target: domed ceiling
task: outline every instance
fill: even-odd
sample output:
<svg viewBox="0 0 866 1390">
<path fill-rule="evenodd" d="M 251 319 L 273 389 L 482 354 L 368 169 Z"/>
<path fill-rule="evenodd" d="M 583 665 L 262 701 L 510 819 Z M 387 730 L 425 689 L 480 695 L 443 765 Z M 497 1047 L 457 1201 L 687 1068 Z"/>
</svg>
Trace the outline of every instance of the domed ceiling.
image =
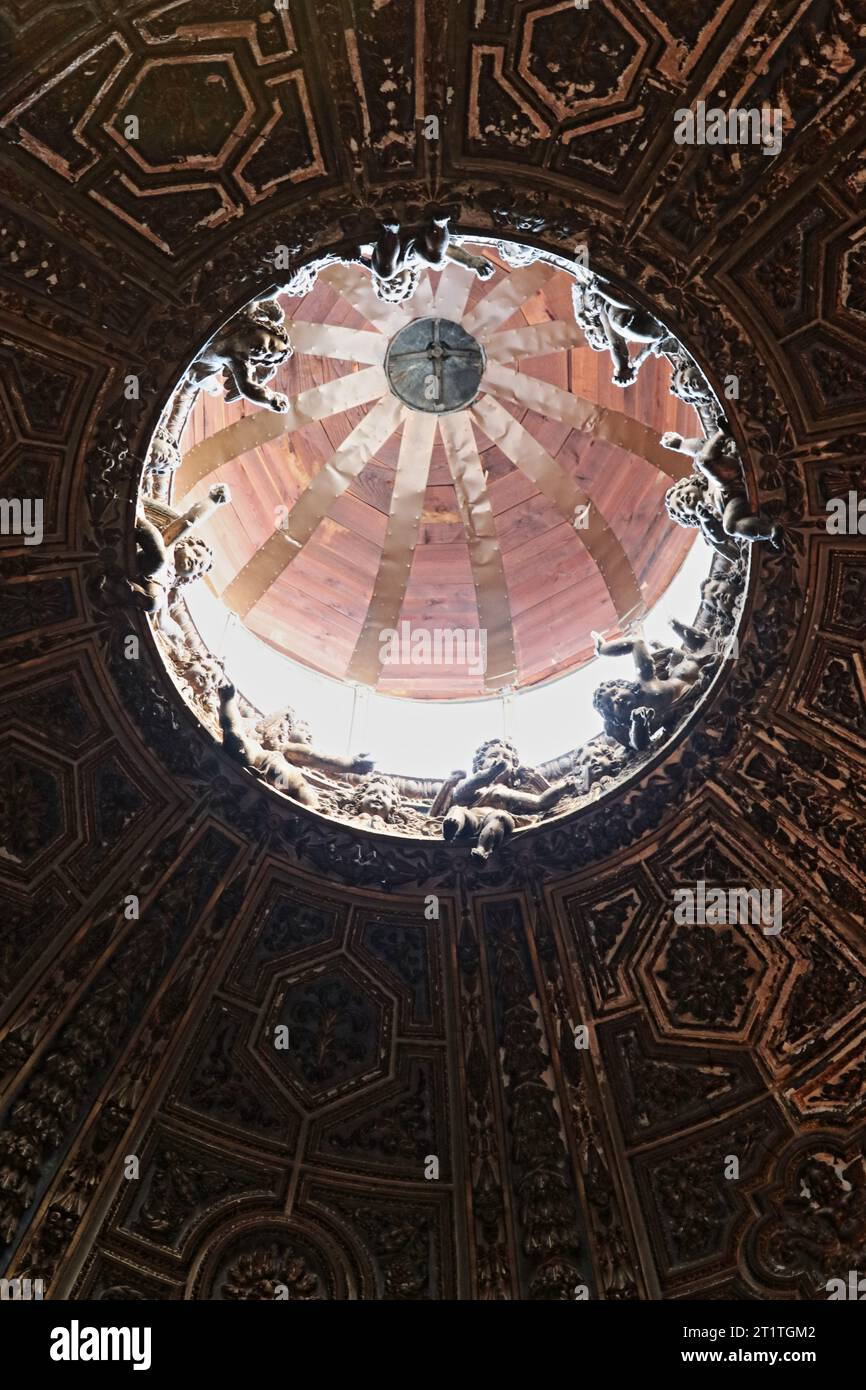
<svg viewBox="0 0 866 1390">
<path fill-rule="evenodd" d="M 0 466 L 5 497 L 44 501 L 42 543 L 0 534 L 3 803 L 0 807 L 0 1256 L 3 1276 L 44 1279 L 46 1300 L 342 1300 L 594 1300 L 581 1332 L 605 1324 L 599 1301 L 665 1300 L 682 1323 L 696 1300 L 811 1304 L 754 1320 L 803 1325 L 833 1280 L 866 1269 L 866 665 L 865 537 L 828 530 L 828 500 L 866 495 L 866 134 L 866 8 L 862 0 L 591 0 L 586 8 L 541 0 L 288 0 L 128 0 L 17 1 L 0 13 L 0 361 Z M 731 418 L 752 500 L 785 526 L 782 549 L 754 546 L 738 650 L 692 720 L 605 800 L 518 835 L 485 867 L 460 846 L 393 836 L 326 819 L 265 789 L 219 747 L 180 699 L 130 591 L 138 485 L 160 413 L 195 352 L 241 305 L 281 284 L 273 248 L 288 245 L 292 266 L 351 251 L 394 209 L 409 223 L 434 202 L 465 235 L 528 243 L 566 257 L 586 238 L 593 264 L 657 311 L 697 360 Z M 296 588 L 282 642 L 313 663 L 300 593 L 308 593 L 347 671 L 375 584 L 401 442 L 395 435 L 270 588 Z M 234 458 L 217 588 L 224 592 L 273 532 L 275 518 L 375 403 L 300 429 Z M 613 395 L 607 361 L 575 345 L 499 369 L 561 387 L 657 431 L 667 407 L 663 365 L 648 360 L 634 389 Z M 599 500 L 639 576 L 660 587 L 676 556 L 655 557 L 595 460 L 615 444 L 502 403 Z M 527 492 L 534 535 L 505 546 L 508 492 L 529 486 L 487 435 L 504 570 L 561 529 L 567 589 L 608 603 L 585 543 Z M 783 114 L 781 151 L 675 143 L 677 109 L 734 102 Z M 782 927 L 674 920 L 675 891 L 695 883 L 782 893 Z M 383 340 L 383 332 L 324 281 L 289 316 Z M 278 384 L 291 395 L 375 368 L 299 349 Z M 539 293 L 515 306 L 517 333 L 568 320 Z M 423 507 L 457 514 L 443 445 Z M 534 649 L 516 638 L 527 681 L 584 648 Z M 191 448 L 247 415 L 209 398 Z M 415 551 L 458 547 L 467 614 L 472 609 L 461 528 L 439 515 L 422 526 L 457 533 Z M 357 573 L 343 590 L 325 556 L 337 527 Z M 519 574 L 507 589 L 514 627 L 537 606 Z M 663 480 L 630 450 L 646 504 Z M 134 102 L 141 143 L 122 138 Z M 426 115 L 439 118 L 439 139 L 421 135 Z M 290 1028 L 292 1048 L 274 1048 L 277 1026 Z M 492 287 L 469 282 L 478 307 Z"/>
<path fill-rule="evenodd" d="M 670 522 L 663 504 L 665 489 L 690 471 L 690 459 L 658 443 L 665 430 L 700 434 L 696 412 L 669 392 L 671 368 L 665 357 L 648 357 L 632 387 L 613 385 L 609 357 L 587 346 L 572 309 L 573 275 L 544 260 L 510 265 L 508 248 L 470 247 L 492 260 L 496 274 L 484 282 L 460 264 L 425 271 L 412 298 L 400 306 L 376 299 L 367 270 L 349 264 L 324 267 L 308 294 L 281 300 L 295 352 L 270 384 L 291 399 L 287 416 L 201 393 L 181 441 L 185 456 L 171 495 L 176 508 L 200 499 L 215 482 L 228 483 L 232 501 L 211 522 L 216 562 L 207 582 L 262 640 L 317 670 L 393 693 L 425 698 L 470 697 L 504 686 L 523 687 L 578 666 L 592 656 L 591 632 L 624 627 L 651 609 L 680 566 L 695 536 Z M 393 366 L 405 360 L 422 373 L 436 320 L 461 327 L 484 353 L 480 376 L 471 376 L 466 401 L 443 398 L 425 410 L 422 382 L 395 389 Z M 408 623 L 413 634 L 451 629 L 487 634 L 487 673 L 469 655 L 463 663 L 383 662 L 381 634 Z M 423 328 L 422 353 L 400 358 L 400 332 L 413 323 Z"/>
</svg>

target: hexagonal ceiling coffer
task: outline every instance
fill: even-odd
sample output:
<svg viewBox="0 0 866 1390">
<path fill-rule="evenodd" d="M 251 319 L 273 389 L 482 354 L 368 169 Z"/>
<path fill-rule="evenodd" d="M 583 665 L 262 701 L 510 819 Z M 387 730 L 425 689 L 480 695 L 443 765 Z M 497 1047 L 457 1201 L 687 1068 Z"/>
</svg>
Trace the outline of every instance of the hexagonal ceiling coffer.
<svg viewBox="0 0 866 1390">
<path fill-rule="evenodd" d="M 516 71 L 560 120 L 568 120 L 588 108 L 597 113 L 599 109 L 628 100 L 631 88 L 639 73 L 648 48 L 647 41 L 625 16 L 595 2 L 584 11 L 577 11 L 572 0 L 531 12 L 527 17 Z M 576 28 L 579 24 L 581 41 L 576 42 Z"/>
<path fill-rule="evenodd" d="M 388 1076 L 394 1003 L 348 962 L 342 959 L 289 976 L 279 976 L 260 1032 L 254 1046 L 262 1062 L 310 1106 L 318 1106 L 351 1088 L 353 1095 L 368 1084 Z"/>
<path fill-rule="evenodd" d="M 231 55 L 210 55 L 202 58 L 182 57 L 158 59 L 146 62 L 119 100 L 117 112 L 104 129 L 147 172 L 176 171 L 186 165 L 197 168 L 220 168 L 250 122 L 255 108 Z M 137 118 L 137 136 L 127 136 L 125 126 L 128 116 Z"/>
<path fill-rule="evenodd" d="M 71 792 L 72 770 L 49 753 L 41 754 L 12 735 L 4 739 L 0 752 L 0 778 L 4 787 L 8 814 L 0 817 L 0 873 L 32 877 L 37 867 L 49 854 L 55 861 L 72 842 L 74 831 L 68 824 L 65 807 L 74 803 Z"/>
</svg>

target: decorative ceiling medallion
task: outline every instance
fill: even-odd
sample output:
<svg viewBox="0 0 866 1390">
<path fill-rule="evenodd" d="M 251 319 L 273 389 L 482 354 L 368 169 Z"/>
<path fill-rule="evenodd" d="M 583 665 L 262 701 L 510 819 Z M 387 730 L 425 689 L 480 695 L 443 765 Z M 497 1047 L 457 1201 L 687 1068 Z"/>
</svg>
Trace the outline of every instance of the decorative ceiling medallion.
<svg viewBox="0 0 866 1390">
<path fill-rule="evenodd" d="M 398 331 L 389 344 L 385 360 L 385 369 L 392 392 L 411 409 L 433 413 L 446 413 L 466 408 L 475 401 L 486 364 L 486 357 L 482 345 L 458 324 L 447 318 L 430 317 L 414 320 Z"/>
</svg>

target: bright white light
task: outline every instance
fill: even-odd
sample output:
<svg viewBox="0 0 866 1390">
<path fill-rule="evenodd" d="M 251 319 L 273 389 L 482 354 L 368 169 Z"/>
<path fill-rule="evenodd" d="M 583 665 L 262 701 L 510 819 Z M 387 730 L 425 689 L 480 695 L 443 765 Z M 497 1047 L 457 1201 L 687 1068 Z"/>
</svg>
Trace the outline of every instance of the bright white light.
<svg viewBox="0 0 866 1390">
<path fill-rule="evenodd" d="M 497 696 L 468 701 L 426 701 L 387 696 L 363 687 L 354 687 L 311 670 L 269 647 L 226 611 L 219 599 L 203 584 L 190 587 L 186 605 L 206 645 L 220 659 L 243 695 L 265 715 L 290 705 L 311 725 L 316 746 L 334 753 L 368 753 L 381 770 L 410 777 L 439 778 L 458 768 L 469 769 L 474 750 L 486 739 L 503 734 L 515 740 L 524 764 L 536 765 L 570 751 L 602 731 L 600 718 L 592 705 L 592 693 L 602 680 L 616 677 L 635 678 L 631 658 L 598 658 L 576 671 L 508 698 Z M 711 552 L 698 534 L 674 580 L 643 622 L 645 637 L 667 644 L 675 640 L 667 624 L 671 616 L 690 623 L 695 618 L 700 581 L 709 573 Z"/>
</svg>

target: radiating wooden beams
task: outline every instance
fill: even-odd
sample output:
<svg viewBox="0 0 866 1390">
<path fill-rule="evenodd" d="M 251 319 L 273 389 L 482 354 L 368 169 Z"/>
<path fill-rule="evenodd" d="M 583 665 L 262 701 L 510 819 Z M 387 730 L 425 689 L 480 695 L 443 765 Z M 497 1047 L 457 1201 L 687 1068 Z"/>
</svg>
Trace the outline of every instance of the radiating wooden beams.
<svg viewBox="0 0 866 1390">
<path fill-rule="evenodd" d="M 422 519 L 425 493 L 437 424 L 435 415 L 406 411 L 399 456 L 392 492 L 388 524 L 373 591 L 360 635 L 346 673 L 347 678 L 371 685 L 377 684 L 381 667 L 380 652 L 382 631 L 396 628 L 403 606 Z"/>
<path fill-rule="evenodd" d="M 486 633 L 487 657 L 485 684 L 492 689 L 511 684 L 516 676 L 516 659 L 507 584 L 486 479 L 479 455 L 472 424 L 468 414 L 463 411 L 440 417 L 439 424 L 452 476 L 469 552 L 476 595 L 479 626 Z"/>
<path fill-rule="evenodd" d="M 222 597 L 228 608 L 243 616 L 249 612 L 308 541 L 330 509 L 376 451 L 394 432 L 401 420 L 405 407 L 394 397 L 386 395 L 360 422 L 314 477 L 290 511 L 284 528 L 276 529 L 224 591 Z"/>
<path fill-rule="evenodd" d="M 388 390 L 386 377 L 381 366 L 371 366 L 365 370 L 347 375 L 301 392 L 291 401 L 289 411 L 282 414 L 264 410 L 243 417 L 196 445 L 185 454 L 176 481 L 175 497 L 182 497 L 197 483 L 225 464 L 249 450 L 310 423 L 380 398 Z"/>
<path fill-rule="evenodd" d="M 642 458 L 675 481 L 691 472 L 691 458 L 663 447 L 656 432 L 636 419 L 606 408 L 563 390 L 552 384 L 509 369 L 496 362 L 489 362 L 481 386 L 501 400 L 506 400 L 533 410 L 540 414 L 567 424 L 598 439 L 602 439 Z"/>
<path fill-rule="evenodd" d="M 530 480 L 572 526 L 590 554 L 603 579 L 620 622 L 636 617 L 643 609 L 641 591 L 628 555 L 606 519 L 571 477 L 530 433 L 500 404 L 489 396 L 482 396 L 472 408 L 470 413 L 481 429 Z"/>
</svg>

